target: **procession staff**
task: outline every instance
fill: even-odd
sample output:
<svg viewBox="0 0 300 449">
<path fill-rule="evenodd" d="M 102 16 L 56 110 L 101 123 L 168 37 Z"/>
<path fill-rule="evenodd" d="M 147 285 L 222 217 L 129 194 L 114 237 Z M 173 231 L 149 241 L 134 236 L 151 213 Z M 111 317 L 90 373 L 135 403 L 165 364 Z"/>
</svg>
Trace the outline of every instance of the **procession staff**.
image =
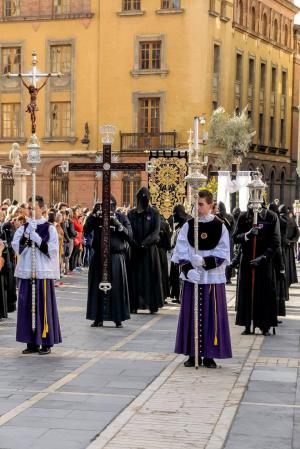
<svg viewBox="0 0 300 449">
<path fill-rule="evenodd" d="M 198 362 L 208 368 L 216 368 L 215 358 L 231 358 L 232 356 L 225 290 L 225 267 L 230 261 L 230 252 L 228 231 L 223 223 L 212 214 L 213 196 L 208 190 L 201 190 L 198 194 L 198 204 L 199 216 L 195 223 L 195 217 L 184 224 L 179 234 L 172 258 L 173 262 L 180 264 L 182 272 L 181 277 L 184 281 L 182 300 L 177 332 L 175 351 L 177 353 L 188 355 L 189 359 L 184 364 L 187 368 L 197 365 L 196 354 L 200 355 Z M 197 293 L 199 296 L 201 305 L 198 311 L 199 326 L 195 325 L 197 309 Z M 195 239 L 198 231 L 198 249 L 195 243 Z M 197 332 L 197 339 L 194 332 L 195 328 Z"/>
<path fill-rule="evenodd" d="M 19 255 L 17 265 L 15 271 L 15 276 L 19 281 L 18 309 L 16 339 L 20 342 L 27 343 L 27 347 L 22 354 L 28 354 L 38 352 L 41 354 L 49 354 L 53 345 L 62 342 L 56 302 L 54 284 L 54 280 L 60 278 L 59 261 L 59 249 L 58 236 L 55 227 L 48 222 L 43 218 L 42 213 L 45 208 L 43 197 L 36 196 L 36 219 L 30 218 L 28 222 L 18 228 L 13 238 L 12 245 L 15 253 Z M 32 326 L 32 292 L 33 288 L 31 264 L 32 256 L 32 250 L 33 244 L 35 248 L 36 309 L 35 318 L 35 326 Z"/>
</svg>

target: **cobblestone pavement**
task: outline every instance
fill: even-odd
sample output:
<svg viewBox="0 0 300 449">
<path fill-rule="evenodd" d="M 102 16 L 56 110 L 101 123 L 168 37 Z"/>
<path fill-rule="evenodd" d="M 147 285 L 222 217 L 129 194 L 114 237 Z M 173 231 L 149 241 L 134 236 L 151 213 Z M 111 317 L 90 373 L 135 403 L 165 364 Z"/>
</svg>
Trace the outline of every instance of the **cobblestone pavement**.
<svg viewBox="0 0 300 449">
<path fill-rule="evenodd" d="M 38 355 L 22 356 L 22 344 L 15 342 L 15 315 L 0 323 L 0 449 L 87 449 L 121 449 L 192 448 L 221 449 L 300 448 L 300 409 L 298 380 L 300 287 L 294 286 L 288 308 L 288 315 L 274 337 L 240 336 L 241 329 L 234 326 L 234 286 L 228 287 L 228 300 L 234 356 L 232 360 L 222 361 L 217 370 L 187 369 L 182 366 L 183 357 L 173 354 L 178 312 L 178 306 L 168 305 L 155 316 L 145 313 L 132 316 L 123 329 L 116 329 L 111 322 L 103 328 L 91 328 L 85 318 L 86 292 L 86 273 L 67 277 L 64 286 L 58 288 L 57 292 L 63 338 L 63 344 L 55 347 L 52 354 L 44 357 Z"/>
</svg>

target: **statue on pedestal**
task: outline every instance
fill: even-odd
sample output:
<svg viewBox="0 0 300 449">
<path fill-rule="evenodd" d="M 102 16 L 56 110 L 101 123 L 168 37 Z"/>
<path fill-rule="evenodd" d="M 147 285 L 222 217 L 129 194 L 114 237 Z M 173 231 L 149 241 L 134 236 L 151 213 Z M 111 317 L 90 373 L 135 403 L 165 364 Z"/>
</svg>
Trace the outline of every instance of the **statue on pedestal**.
<svg viewBox="0 0 300 449">
<path fill-rule="evenodd" d="M 22 158 L 22 152 L 20 151 L 20 147 L 18 143 L 13 143 L 9 155 L 9 159 L 13 164 L 13 170 L 20 170 L 21 168 L 21 163 L 20 159 Z"/>
</svg>

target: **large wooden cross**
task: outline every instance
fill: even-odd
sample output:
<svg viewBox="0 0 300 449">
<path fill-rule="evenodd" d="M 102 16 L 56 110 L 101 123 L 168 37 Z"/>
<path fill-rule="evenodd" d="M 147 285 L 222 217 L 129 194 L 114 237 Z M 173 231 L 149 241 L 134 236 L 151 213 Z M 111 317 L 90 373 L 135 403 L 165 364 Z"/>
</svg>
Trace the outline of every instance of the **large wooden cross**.
<svg viewBox="0 0 300 449">
<path fill-rule="evenodd" d="M 111 144 L 103 144 L 103 163 L 69 163 L 65 161 L 63 162 L 61 167 L 63 172 L 74 171 L 91 171 L 95 172 L 99 171 L 103 171 L 102 186 L 102 222 L 101 245 L 101 281 L 99 287 L 105 294 L 112 288 L 110 274 L 111 255 L 110 250 L 110 221 L 111 187 L 111 171 L 122 171 L 133 170 L 146 171 L 146 163 L 126 163 L 112 162 L 111 153 Z"/>
</svg>

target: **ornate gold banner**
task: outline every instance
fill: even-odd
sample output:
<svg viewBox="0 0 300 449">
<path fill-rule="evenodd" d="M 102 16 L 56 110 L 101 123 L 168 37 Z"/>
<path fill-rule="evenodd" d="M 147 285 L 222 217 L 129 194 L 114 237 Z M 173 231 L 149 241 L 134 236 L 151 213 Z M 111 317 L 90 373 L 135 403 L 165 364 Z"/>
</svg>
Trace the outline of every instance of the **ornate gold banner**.
<svg viewBox="0 0 300 449">
<path fill-rule="evenodd" d="M 183 204 L 186 196 L 186 186 L 185 177 L 187 174 L 187 162 L 185 158 L 171 157 L 160 157 L 156 158 L 151 158 L 151 172 L 149 175 L 149 186 L 151 197 L 151 201 L 152 205 L 156 206 L 162 215 L 167 219 L 172 215 L 174 205 L 179 203 Z"/>
</svg>

